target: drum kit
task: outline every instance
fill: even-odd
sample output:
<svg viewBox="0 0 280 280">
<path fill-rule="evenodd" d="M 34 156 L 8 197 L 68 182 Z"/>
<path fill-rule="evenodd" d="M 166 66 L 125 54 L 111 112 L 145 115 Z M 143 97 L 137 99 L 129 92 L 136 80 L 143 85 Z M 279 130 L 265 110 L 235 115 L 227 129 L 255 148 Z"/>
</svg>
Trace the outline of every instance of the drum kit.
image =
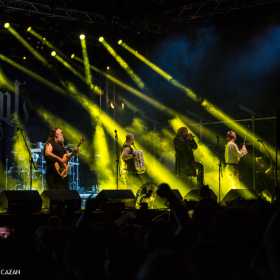
<svg viewBox="0 0 280 280">
<path fill-rule="evenodd" d="M 20 163 L 25 159 L 20 153 L 12 152 L 12 159 L 6 159 L 5 168 L 5 188 L 8 189 L 25 190 L 29 189 L 30 175 L 30 168 L 29 163 Z M 31 152 L 32 158 L 36 168 L 32 168 L 32 179 L 33 183 L 32 186 L 44 190 L 46 187 L 45 175 L 46 173 L 46 161 L 44 157 L 44 147 L 45 143 L 41 142 L 31 143 Z M 80 165 L 78 156 L 73 156 L 69 162 L 69 168 L 68 172 L 69 178 L 69 188 L 73 190 L 79 190 L 79 165 Z M 15 157 L 17 160 L 16 162 Z"/>
</svg>

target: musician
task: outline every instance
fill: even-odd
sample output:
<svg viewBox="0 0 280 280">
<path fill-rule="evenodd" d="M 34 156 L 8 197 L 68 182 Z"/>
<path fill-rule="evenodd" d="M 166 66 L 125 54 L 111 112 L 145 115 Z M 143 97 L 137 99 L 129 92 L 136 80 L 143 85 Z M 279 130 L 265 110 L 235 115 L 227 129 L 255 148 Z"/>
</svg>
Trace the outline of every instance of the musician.
<svg viewBox="0 0 280 280">
<path fill-rule="evenodd" d="M 63 132 L 61 128 L 55 128 L 51 130 L 51 131 L 44 148 L 44 154 L 46 161 L 46 175 L 47 189 L 68 189 L 68 176 L 64 177 L 60 176 L 55 167 L 55 163 L 57 163 L 63 168 L 67 168 L 67 159 L 62 157 L 69 152 L 67 150 L 64 146 L 64 139 Z"/>
<path fill-rule="evenodd" d="M 194 157 L 193 150 L 197 149 L 197 144 L 194 139 L 194 136 L 188 131 L 187 127 L 180 127 L 177 132 L 175 137 L 173 141 L 175 150 L 175 169 L 176 175 L 185 178 L 191 176 L 197 176 L 197 184 L 199 187 L 204 185 L 204 168 L 202 164 L 196 161 Z"/>
<path fill-rule="evenodd" d="M 235 142 L 237 138 L 235 131 L 229 130 L 226 135 L 227 143 L 225 147 L 225 158 L 226 170 L 229 172 L 230 176 L 233 176 L 233 179 L 236 180 L 235 184 L 237 183 L 238 185 L 239 177 L 239 168 L 238 170 L 240 160 L 243 156 L 247 155 L 248 152 L 246 147 L 244 143 L 241 149 L 239 149 L 239 148 Z"/>
<path fill-rule="evenodd" d="M 130 133 L 126 134 L 126 138 L 125 142 L 122 147 L 121 155 L 120 174 L 122 181 L 125 185 L 130 186 L 135 185 L 142 184 L 143 180 L 141 174 L 138 174 L 135 165 L 134 135 Z M 137 190 L 138 188 L 140 186 L 137 186 Z"/>
</svg>

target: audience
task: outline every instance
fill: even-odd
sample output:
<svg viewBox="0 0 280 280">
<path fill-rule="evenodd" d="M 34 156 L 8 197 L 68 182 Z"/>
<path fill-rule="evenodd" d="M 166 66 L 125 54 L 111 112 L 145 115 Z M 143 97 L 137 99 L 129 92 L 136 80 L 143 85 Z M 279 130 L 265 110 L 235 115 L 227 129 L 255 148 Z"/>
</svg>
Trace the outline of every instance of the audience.
<svg viewBox="0 0 280 280">
<path fill-rule="evenodd" d="M 168 184 L 163 183 L 157 186 L 156 195 L 153 206 L 157 205 L 155 200 L 160 199 L 165 207 L 161 209 L 149 209 L 149 204 L 143 205 L 139 204 L 138 209 L 131 210 L 112 205 L 104 208 L 104 204 L 97 200 L 91 199 L 86 203 L 86 209 L 77 214 L 65 212 L 59 209 L 39 219 L 34 217 L 22 217 L 14 224 L 11 236 L 3 235 L 0 240 L 1 251 L 0 258 L 0 268 L 18 266 L 22 269 L 22 273 L 30 277 L 37 277 L 41 279 L 56 279 L 79 280 L 99 279 L 103 280 L 126 279 L 146 280 L 153 279 L 212 279 L 280 279 L 279 263 L 280 257 L 279 227 L 280 215 L 277 205 L 267 203 L 262 200 L 256 200 L 246 204 L 242 203 L 239 207 L 228 207 L 218 204 L 207 185 L 202 192 L 200 201 L 193 203 L 183 200 L 172 190 Z"/>
</svg>

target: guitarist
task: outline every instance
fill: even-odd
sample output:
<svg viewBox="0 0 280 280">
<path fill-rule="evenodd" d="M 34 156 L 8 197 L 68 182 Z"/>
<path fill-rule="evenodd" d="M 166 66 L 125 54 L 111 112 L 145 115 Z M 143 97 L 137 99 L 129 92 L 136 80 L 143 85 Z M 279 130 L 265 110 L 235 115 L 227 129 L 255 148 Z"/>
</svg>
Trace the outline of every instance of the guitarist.
<svg viewBox="0 0 280 280">
<path fill-rule="evenodd" d="M 46 161 L 46 175 L 47 189 L 68 189 L 68 176 L 61 176 L 57 170 L 56 166 L 58 163 L 60 167 L 66 169 L 68 162 L 69 158 L 66 157 L 65 154 L 70 156 L 70 154 L 64 146 L 64 139 L 63 132 L 61 128 L 55 128 L 51 130 L 51 131 L 44 148 L 44 154 Z"/>
</svg>

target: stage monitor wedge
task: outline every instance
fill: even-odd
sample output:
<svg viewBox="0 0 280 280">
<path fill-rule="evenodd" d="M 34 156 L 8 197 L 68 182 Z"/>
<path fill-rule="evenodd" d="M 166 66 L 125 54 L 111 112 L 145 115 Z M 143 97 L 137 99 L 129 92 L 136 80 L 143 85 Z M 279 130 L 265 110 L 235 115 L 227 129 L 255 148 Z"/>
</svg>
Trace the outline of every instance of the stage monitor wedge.
<svg viewBox="0 0 280 280">
<path fill-rule="evenodd" d="M 28 213 L 33 213 L 40 212 L 42 207 L 42 200 L 37 190 L 5 190 L 0 193 L 0 206 L 1 212 L 13 213 L 17 214 Z"/>
</svg>

